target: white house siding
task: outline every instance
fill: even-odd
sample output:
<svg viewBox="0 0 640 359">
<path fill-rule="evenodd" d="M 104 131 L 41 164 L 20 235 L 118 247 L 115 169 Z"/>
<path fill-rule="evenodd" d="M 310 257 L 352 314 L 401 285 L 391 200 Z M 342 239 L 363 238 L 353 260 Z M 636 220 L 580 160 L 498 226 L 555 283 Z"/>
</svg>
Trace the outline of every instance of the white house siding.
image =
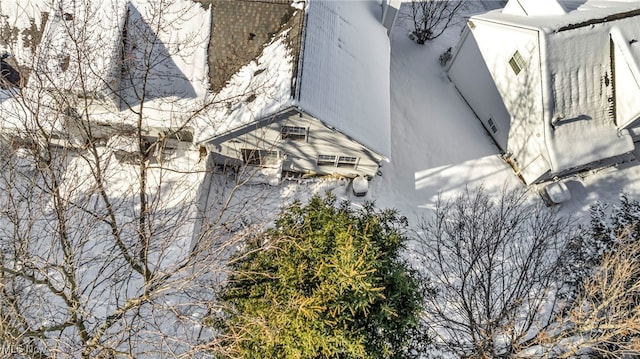
<svg viewBox="0 0 640 359">
<path fill-rule="evenodd" d="M 276 151 L 279 161 L 278 166 L 282 166 L 282 170 L 310 174 L 328 175 L 332 174 L 349 177 L 354 177 L 360 175 L 374 176 L 378 170 L 379 163 L 383 160 L 383 156 L 369 150 L 340 132 L 326 126 L 320 121 L 305 114 L 295 114 L 289 117 L 236 136 L 221 143 L 216 143 L 215 139 L 209 143 L 209 147 L 214 153 L 214 162 L 237 165 L 243 163 L 243 149 L 248 150 Z M 304 128 L 306 132 L 306 137 L 302 139 L 282 139 L 281 132 L 283 126 Z M 320 155 L 327 156 L 335 156 L 336 163 L 330 165 L 319 165 L 318 160 Z M 351 166 L 346 164 L 338 165 L 340 157 L 356 158 L 355 164 Z M 272 161 L 263 165 L 276 165 Z"/>
<path fill-rule="evenodd" d="M 507 152 L 508 138 L 511 123 L 510 116 L 497 89 L 473 35 L 467 26 L 464 32 L 462 39 L 448 70 L 448 75 L 457 89 L 483 124 L 498 146 L 503 152 Z"/>
<path fill-rule="evenodd" d="M 623 128 L 640 118 L 640 83 L 640 43 L 636 42 L 629 43 L 633 40 L 633 37 L 625 36 L 619 29 L 614 27 L 611 33 L 611 45 L 613 49 L 615 75 L 616 97 L 616 123 L 619 128 Z"/>
<path fill-rule="evenodd" d="M 479 51 L 502 102 L 502 105 L 497 105 L 493 86 L 485 85 L 483 89 L 470 92 L 464 97 L 488 128 L 488 117 L 496 118 L 498 131 L 505 131 L 495 135 L 496 142 L 508 153 L 515 168 L 527 183 L 532 183 L 548 172 L 549 168 L 545 154 L 544 137 L 543 99 L 541 95 L 541 76 L 539 34 L 537 30 L 524 27 L 514 26 L 473 18 L 469 22 L 471 33 L 466 37 L 476 41 L 466 40 L 461 50 L 467 54 L 458 54 L 452 65 L 453 72 L 460 71 L 460 67 L 465 66 L 464 60 L 459 68 L 455 63 L 462 55 L 476 58 Z M 509 62 L 517 52 L 524 62 L 520 71 L 517 75 Z M 461 78 L 463 74 L 454 74 L 453 82 L 458 86 L 457 78 Z M 477 68 L 472 67 L 466 71 L 476 72 Z M 487 99 L 488 96 L 491 102 L 478 105 Z M 484 75 L 483 84 L 489 80 Z M 468 85 L 463 81 L 463 87 Z M 497 38 L 500 43 L 496 46 Z"/>
</svg>

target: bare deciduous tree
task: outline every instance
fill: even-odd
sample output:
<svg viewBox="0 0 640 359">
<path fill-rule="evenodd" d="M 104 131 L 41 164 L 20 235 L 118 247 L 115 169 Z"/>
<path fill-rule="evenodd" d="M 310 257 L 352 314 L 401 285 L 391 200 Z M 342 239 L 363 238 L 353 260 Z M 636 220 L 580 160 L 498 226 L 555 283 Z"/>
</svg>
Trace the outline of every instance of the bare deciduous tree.
<svg viewBox="0 0 640 359">
<path fill-rule="evenodd" d="M 638 242 L 638 202 L 622 195 L 620 207 L 615 207 L 607 221 L 601 205 L 594 206 L 592 212 L 592 223 L 590 232 L 585 234 L 587 247 L 579 249 L 583 252 L 591 253 L 586 259 L 596 259 L 587 261 L 585 270 L 580 271 L 579 282 L 566 302 L 566 308 L 557 317 L 555 324 L 538 336 L 537 341 L 550 356 L 562 358 L 574 357 L 583 354 L 617 358 L 638 356 L 640 352 L 640 279 L 640 242 Z M 578 266 L 579 271 L 584 266 Z M 578 258 L 583 263 L 583 258 Z"/>
<path fill-rule="evenodd" d="M 468 190 L 449 202 L 440 198 L 436 204 L 432 217 L 423 221 L 419 235 L 418 253 L 431 278 L 436 294 L 427 300 L 427 319 L 435 337 L 462 356 L 493 357 L 512 354 L 527 340 L 550 321 L 550 314 L 542 311 L 549 298 L 553 298 L 554 276 L 561 253 L 559 245 L 569 233 L 570 220 L 556 215 L 554 211 L 537 202 L 531 204 L 526 190 L 503 191 L 499 197 L 493 199 L 481 187 L 474 190 Z"/>
<path fill-rule="evenodd" d="M 149 1 L 143 9 L 127 1 L 79 1 L 54 3 L 40 49 L 33 54 L 29 79 L 24 86 L 3 91 L 0 188 L 0 342 L 41 357 L 103 358 L 180 357 L 204 356 L 216 344 L 211 331 L 200 324 L 213 309 L 217 284 L 225 275 L 225 258 L 239 237 L 238 212 L 228 211 L 239 183 L 219 188 L 209 188 L 210 169 L 193 143 L 194 123 L 200 114 L 220 102 L 212 95 L 197 99 L 187 80 L 172 60 L 198 51 L 204 31 L 178 36 L 171 31 L 194 19 L 167 0 Z M 218 195 L 214 209 L 203 208 L 209 193 Z M 160 37 L 171 32 L 172 44 Z M 114 30 L 124 36 L 112 37 Z"/>
<path fill-rule="evenodd" d="M 581 339 L 574 341 L 569 341 L 568 350 L 563 356 L 568 357 L 585 348 L 593 352 L 612 357 L 637 356 L 640 352 L 640 264 L 638 260 L 640 256 L 640 243 L 635 241 L 621 244 L 611 253 L 605 257 L 602 264 L 591 278 L 587 280 L 581 297 L 572 308 L 567 319 L 573 328 L 562 336 L 577 336 Z"/>
<path fill-rule="evenodd" d="M 465 5 L 467 0 L 412 0 L 410 4 L 410 11 L 409 18 L 413 26 L 412 36 L 414 36 L 417 43 L 421 44 L 439 37 L 456 18 Z"/>
</svg>

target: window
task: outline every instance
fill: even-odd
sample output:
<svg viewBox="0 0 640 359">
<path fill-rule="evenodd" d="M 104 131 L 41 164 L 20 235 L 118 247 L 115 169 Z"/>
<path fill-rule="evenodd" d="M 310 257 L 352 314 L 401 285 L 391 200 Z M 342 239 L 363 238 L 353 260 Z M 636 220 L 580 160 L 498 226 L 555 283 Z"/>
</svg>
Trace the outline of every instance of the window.
<svg viewBox="0 0 640 359">
<path fill-rule="evenodd" d="M 167 138 L 185 142 L 193 142 L 193 133 L 191 129 L 182 129 L 178 131 L 175 131 L 167 129 L 162 131 L 162 135 Z"/>
<path fill-rule="evenodd" d="M 261 164 L 264 165 L 275 165 L 278 163 L 279 159 L 279 152 L 274 150 L 272 151 L 261 151 Z"/>
<path fill-rule="evenodd" d="M 494 121 L 490 118 L 489 117 L 488 124 L 491 130 L 494 134 L 498 132 L 497 126 L 495 125 Z"/>
<path fill-rule="evenodd" d="M 243 159 L 246 164 L 255 165 L 260 165 L 260 158 L 259 151 L 257 150 L 243 149 L 241 150 Z"/>
<path fill-rule="evenodd" d="M 281 139 L 304 140 L 306 140 L 307 132 L 307 128 L 303 127 L 291 126 L 283 126 L 281 129 Z"/>
<path fill-rule="evenodd" d="M 337 166 L 340 167 L 348 167 L 355 168 L 355 166 L 357 162 L 357 157 L 345 156 L 339 156 Z"/>
<path fill-rule="evenodd" d="M 317 164 L 320 166 L 335 166 L 336 156 L 332 155 L 318 155 Z"/>
<path fill-rule="evenodd" d="M 242 156 L 243 160 L 246 164 L 255 165 L 272 165 L 276 164 L 279 159 L 279 151 L 272 151 L 253 149 L 241 149 Z"/>
<path fill-rule="evenodd" d="M 525 61 L 518 51 L 516 51 L 509 61 L 509 64 L 516 75 L 518 75 L 526 65 Z"/>
<path fill-rule="evenodd" d="M 355 168 L 358 162 L 358 157 L 348 156 L 323 155 L 322 155 L 318 155 L 317 162 L 319 166 L 347 167 Z"/>
</svg>

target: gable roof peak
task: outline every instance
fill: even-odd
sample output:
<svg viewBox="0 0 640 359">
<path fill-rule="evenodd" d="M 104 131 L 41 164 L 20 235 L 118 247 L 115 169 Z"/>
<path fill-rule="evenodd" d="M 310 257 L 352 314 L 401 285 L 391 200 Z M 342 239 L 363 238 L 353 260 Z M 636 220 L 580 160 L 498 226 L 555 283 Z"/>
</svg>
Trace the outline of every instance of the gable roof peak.
<svg viewBox="0 0 640 359">
<path fill-rule="evenodd" d="M 508 14 L 523 16 L 558 16 L 567 14 L 567 11 L 563 5 L 557 0 L 509 0 L 502 12 Z"/>
</svg>

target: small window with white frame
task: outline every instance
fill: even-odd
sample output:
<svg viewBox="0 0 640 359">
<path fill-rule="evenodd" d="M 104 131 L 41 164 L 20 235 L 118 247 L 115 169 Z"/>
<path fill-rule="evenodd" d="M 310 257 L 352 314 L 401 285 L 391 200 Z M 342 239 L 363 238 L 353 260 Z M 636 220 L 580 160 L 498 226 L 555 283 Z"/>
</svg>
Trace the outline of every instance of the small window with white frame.
<svg viewBox="0 0 640 359">
<path fill-rule="evenodd" d="M 320 166 L 335 166 L 337 156 L 333 155 L 321 155 L 323 154 L 317 156 L 317 165 Z"/>
<path fill-rule="evenodd" d="M 358 158 L 357 157 L 347 156 L 339 156 L 337 164 L 338 167 L 348 167 L 355 168 L 356 164 L 357 164 Z"/>
<path fill-rule="evenodd" d="M 526 63 L 524 59 L 517 49 L 516 51 L 509 61 L 509 64 L 516 75 L 517 75 L 523 70 L 526 65 Z"/>
<path fill-rule="evenodd" d="M 284 139 L 299 140 L 306 140 L 308 134 L 308 130 L 306 127 L 294 126 L 282 126 L 280 133 L 281 133 L 281 139 L 286 140 Z"/>
<path fill-rule="evenodd" d="M 318 155 L 317 160 L 317 165 L 320 166 L 345 167 L 355 168 L 357 166 L 359 158 L 358 157 L 350 156 L 323 155 L 322 155 Z"/>
</svg>

